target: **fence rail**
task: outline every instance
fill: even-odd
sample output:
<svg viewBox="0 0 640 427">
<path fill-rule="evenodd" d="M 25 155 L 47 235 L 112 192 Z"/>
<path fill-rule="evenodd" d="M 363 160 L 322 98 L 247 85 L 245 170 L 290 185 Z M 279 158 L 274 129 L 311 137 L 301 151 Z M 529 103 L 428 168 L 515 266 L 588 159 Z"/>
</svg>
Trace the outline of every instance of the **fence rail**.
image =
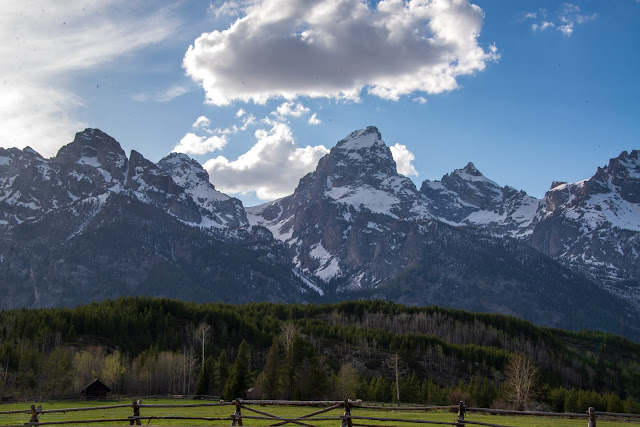
<svg viewBox="0 0 640 427">
<path fill-rule="evenodd" d="M 510 427 L 512 426 L 494 424 L 465 419 L 465 414 L 471 412 L 499 415 L 509 415 L 543 417 L 576 418 L 587 418 L 587 427 L 595 427 L 598 415 L 618 421 L 640 420 L 640 415 L 597 411 L 592 407 L 585 413 L 563 413 L 528 411 L 517 411 L 498 409 L 467 407 L 463 401 L 453 406 L 400 406 L 368 404 L 359 400 L 323 401 L 237 400 L 226 402 L 193 403 L 185 404 L 144 404 L 139 400 L 133 400 L 131 404 L 123 404 L 89 407 L 45 410 L 40 406 L 31 405 L 29 409 L 22 410 L 0 411 L 0 415 L 23 414 L 31 415 L 31 419 L 20 426 L 37 426 L 75 424 L 76 425 L 102 423 L 120 423 L 139 426 L 143 420 L 149 423 L 154 420 L 185 420 L 215 422 L 219 425 L 243 426 L 244 422 L 267 421 L 268 426 L 294 425 L 308 427 L 316 427 L 313 423 L 332 421 L 339 422 L 341 427 L 387 427 L 379 423 L 399 423 L 399 425 L 424 424 L 428 425 Z M 101 418 L 82 420 L 68 420 L 58 421 L 40 420 L 41 415 L 72 412 L 114 410 L 112 409 L 132 408 L 132 415 L 127 417 Z M 220 407 L 224 406 L 233 407 L 236 411 L 228 416 L 162 415 L 141 415 L 141 410 L 149 410 L 161 408 L 187 408 Z M 351 411 L 357 410 L 415 412 L 425 413 L 444 410 L 458 412 L 453 421 L 405 418 L 401 416 L 391 417 L 355 415 Z M 265 406 L 280 407 L 322 407 L 322 409 L 301 415 L 290 416 L 274 414 L 263 409 Z M 342 415 L 327 413 L 339 409 L 344 410 Z M 261 406 L 260 410 L 251 406 Z"/>
</svg>

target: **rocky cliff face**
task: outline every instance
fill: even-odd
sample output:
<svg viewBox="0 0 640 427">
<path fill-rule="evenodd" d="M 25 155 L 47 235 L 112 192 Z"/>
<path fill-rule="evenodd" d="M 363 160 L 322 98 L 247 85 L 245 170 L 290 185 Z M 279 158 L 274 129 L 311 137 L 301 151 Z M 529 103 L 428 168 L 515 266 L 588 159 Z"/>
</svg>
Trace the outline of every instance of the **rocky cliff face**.
<svg viewBox="0 0 640 427">
<path fill-rule="evenodd" d="M 481 174 L 472 164 L 444 176 L 441 181 L 425 181 L 420 190 L 427 199 L 430 212 L 441 221 L 460 227 L 470 227 L 496 237 L 513 237 L 566 265 L 574 271 L 585 274 L 613 294 L 632 300 L 640 308 L 640 198 L 640 176 L 639 151 L 624 152 L 618 157 L 610 160 L 609 165 L 598 169 L 593 177 L 577 183 L 553 182 L 544 199 L 540 200 L 507 186 L 501 187 Z"/>
<path fill-rule="evenodd" d="M 0 150 L 0 210 L 2 214 L 0 244 L 0 279 L 3 296 L 0 307 L 70 305 L 111 297 L 146 294 L 193 299 L 238 301 L 307 301 L 314 298 L 304 294 L 312 291 L 293 271 L 285 247 L 274 239 L 266 229 L 247 226 L 246 214 L 240 202 L 219 193 L 209 184 L 206 172 L 185 155 L 170 155 L 156 165 L 134 150 L 128 159 L 117 142 L 99 130 L 89 129 L 81 132 L 52 159 L 45 159 L 32 150 Z"/>
<path fill-rule="evenodd" d="M 502 187 L 482 174 L 473 164 L 469 163 L 462 169 L 458 169 L 442 177 L 440 181 L 424 181 L 420 190 L 428 200 L 428 206 L 433 215 L 442 221 L 457 226 L 468 226 L 480 228 L 498 236 L 523 237 L 532 232 L 535 216 L 541 205 L 541 201 L 509 186 Z"/>
<path fill-rule="evenodd" d="M 61 148 L 57 156 L 51 159 L 44 159 L 36 152 L 30 148 L 19 150 L 14 148 L 6 150 L 0 148 L 0 205 L 2 213 L 0 224 L 11 226 L 37 218 L 46 213 L 88 198 L 103 195 L 111 191 L 120 191 L 124 185 L 129 163 L 119 144 L 109 136 L 95 129 L 88 129 L 77 134 L 73 142 Z"/>
<path fill-rule="evenodd" d="M 630 153 L 624 152 L 610 161 L 606 167 L 599 168 L 592 178 L 576 183 L 555 183 L 545 196 L 543 208 L 538 212 L 535 228 L 527 241 L 536 249 L 565 263 L 575 270 L 583 272 L 616 294 L 633 298 L 640 306 L 640 151 L 635 150 Z"/>
<path fill-rule="evenodd" d="M 321 287 L 326 294 L 341 298 L 383 298 L 413 304 L 432 304 L 519 315 L 535 322 L 570 325 L 574 327 L 599 327 L 619 322 L 608 311 L 619 305 L 632 319 L 638 316 L 637 308 L 619 300 L 590 281 L 530 247 L 529 242 L 543 208 L 543 202 L 509 187 L 502 187 L 482 175 L 471 163 L 435 182 L 426 181 L 419 192 L 410 180 L 398 174 L 391 154 L 374 127 L 352 133 L 342 140 L 319 163 L 315 171 L 301 180 L 293 195 L 248 210 L 249 223 L 264 225 L 289 247 L 290 256 L 301 273 Z M 578 314 L 585 306 L 589 315 Z"/>
<path fill-rule="evenodd" d="M 320 160 L 315 171 L 302 178 L 293 195 L 271 203 L 248 209 L 251 224 L 264 225 L 289 246 L 296 267 L 315 280 L 324 290 L 341 292 L 374 286 L 398 274 L 415 260 L 410 247 L 403 244 L 407 234 L 402 230 L 404 222 L 429 217 L 423 197 L 411 180 L 397 173 L 391 153 L 376 128 L 370 127 L 353 133 L 337 143 L 330 153 Z"/>
<path fill-rule="evenodd" d="M 302 178 L 292 196 L 245 210 L 240 202 L 217 191 L 200 165 L 183 154 L 172 153 L 155 164 L 133 150 L 128 158 L 115 140 L 97 129 L 86 129 L 52 159 L 45 159 L 29 148 L 0 150 L 0 307 L 68 305 L 122 295 L 150 294 L 196 300 L 316 302 L 355 298 L 385 298 L 410 304 L 437 305 L 511 314 L 545 325 L 569 328 L 603 328 L 640 338 L 640 261 L 640 171 L 639 152 L 623 153 L 582 183 L 554 183 L 543 201 L 507 186 L 502 187 L 484 176 L 472 163 L 445 176 L 439 181 L 425 181 L 419 191 L 411 180 L 397 173 L 395 162 L 376 127 L 351 132 L 320 160 L 315 171 Z"/>
<path fill-rule="evenodd" d="M 203 217 L 207 218 L 210 225 L 217 228 L 228 227 L 243 227 L 248 225 L 245 210 L 240 200 L 228 196 L 216 190 L 214 185 L 210 183 L 208 174 L 198 162 L 181 153 L 172 153 L 159 161 L 158 166 L 163 172 L 172 177 L 173 181 L 182 187 L 187 195 L 199 206 Z"/>
</svg>

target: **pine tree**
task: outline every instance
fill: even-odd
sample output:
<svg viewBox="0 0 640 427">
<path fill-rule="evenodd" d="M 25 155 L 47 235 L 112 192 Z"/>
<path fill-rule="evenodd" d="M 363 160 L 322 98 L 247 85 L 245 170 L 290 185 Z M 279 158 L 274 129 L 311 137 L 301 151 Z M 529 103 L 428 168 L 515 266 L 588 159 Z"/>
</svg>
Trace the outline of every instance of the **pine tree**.
<svg viewBox="0 0 640 427">
<path fill-rule="evenodd" d="M 227 399 L 242 398 L 246 398 L 246 394 L 249 387 L 250 379 L 250 359 L 249 348 L 246 340 L 243 340 L 240 345 L 233 365 L 231 369 L 225 386 L 224 397 Z"/>
<path fill-rule="evenodd" d="M 280 384 L 281 374 L 281 365 L 280 363 L 281 359 L 280 355 L 279 342 L 277 338 L 275 338 L 269 350 L 266 363 L 263 388 L 266 399 L 278 399 L 281 388 Z"/>
<path fill-rule="evenodd" d="M 202 366 L 198 378 L 197 383 L 196 390 L 195 394 L 200 396 L 209 394 L 212 388 L 211 379 L 212 375 L 212 371 L 215 363 L 212 356 L 208 356 L 205 362 Z"/>
<path fill-rule="evenodd" d="M 223 395 L 226 383 L 228 378 L 229 366 L 227 352 L 224 348 L 220 353 L 216 361 L 215 366 L 215 392 L 221 395 Z"/>
</svg>

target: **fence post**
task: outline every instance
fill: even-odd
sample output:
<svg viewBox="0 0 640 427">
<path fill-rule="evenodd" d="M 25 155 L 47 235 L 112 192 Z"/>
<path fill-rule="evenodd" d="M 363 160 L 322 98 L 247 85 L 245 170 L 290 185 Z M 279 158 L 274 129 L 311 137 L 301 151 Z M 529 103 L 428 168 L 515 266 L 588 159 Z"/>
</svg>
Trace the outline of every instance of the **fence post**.
<svg viewBox="0 0 640 427">
<path fill-rule="evenodd" d="M 130 419 L 130 425 L 141 425 L 141 421 L 139 418 L 135 418 L 135 420 L 133 417 L 138 417 L 140 416 L 140 409 L 138 405 L 142 402 L 140 401 L 133 400 L 132 403 L 133 411 L 133 415 Z"/>
<path fill-rule="evenodd" d="M 31 405 L 31 409 L 30 407 L 31 413 L 31 417 L 29 423 L 24 423 L 28 425 L 34 423 L 39 423 L 38 417 L 38 413 L 36 409 L 35 405 Z"/>
<path fill-rule="evenodd" d="M 593 407 L 589 407 L 588 411 L 589 415 L 589 418 L 588 427 L 596 427 L 596 417 L 595 408 Z"/>
<path fill-rule="evenodd" d="M 343 416 L 351 416 L 351 410 L 350 412 L 351 407 L 349 399 L 345 399 L 344 402 L 344 406 L 345 410 Z M 352 419 L 350 418 L 343 418 L 341 425 L 341 427 L 352 427 Z"/>
<path fill-rule="evenodd" d="M 241 415 L 241 405 L 240 400 L 238 397 L 235 401 L 236 409 L 235 413 L 233 416 L 232 426 L 237 426 L 235 425 L 241 426 L 243 425 Z"/>
<path fill-rule="evenodd" d="M 465 403 L 464 401 L 460 401 L 458 406 L 458 410 L 457 425 L 460 426 L 465 426 L 464 418 L 465 416 Z"/>
</svg>

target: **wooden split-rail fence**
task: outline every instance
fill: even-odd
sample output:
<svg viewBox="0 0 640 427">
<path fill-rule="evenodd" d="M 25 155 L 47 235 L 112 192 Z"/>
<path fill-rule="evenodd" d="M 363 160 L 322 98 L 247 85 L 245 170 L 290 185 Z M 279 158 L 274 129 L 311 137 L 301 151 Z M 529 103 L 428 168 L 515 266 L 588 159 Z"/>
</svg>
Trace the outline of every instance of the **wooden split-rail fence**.
<svg viewBox="0 0 640 427">
<path fill-rule="evenodd" d="M 596 420 L 598 416 L 617 421 L 640 421 L 640 415 L 604 412 L 597 411 L 592 407 L 585 413 L 562 413 L 527 411 L 516 411 L 496 409 L 467 407 L 463 401 L 453 406 L 404 406 L 368 404 L 359 400 L 329 401 L 301 401 L 255 400 L 237 399 L 233 401 L 183 404 L 144 404 L 139 400 L 133 400 L 131 404 L 45 410 L 40 406 L 31 405 L 30 410 L 0 411 L 0 425 L 7 425 L 2 423 L 2 415 L 15 414 L 26 414 L 30 417 L 29 421 L 15 426 L 76 425 L 88 425 L 98 423 L 121 423 L 125 425 L 141 425 L 142 421 L 149 423 L 154 420 L 199 421 L 218 426 L 239 426 L 248 427 L 251 422 L 271 426 L 294 425 L 308 427 L 314 427 L 319 422 L 326 426 L 330 421 L 336 421 L 335 427 L 385 427 L 392 423 L 396 425 L 424 424 L 454 426 L 467 426 L 512 427 L 464 419 L 466 414 L 471 412 L 498 415 L 513 415 L 538 417 L 581 418 L 587 420 L 587 427 L 596 427 Z M 370 411 L 425 412 L 447 410 L 458 414 L 451 422 L 444 421 L 404 418 L 400 415 L 393 417 L 377 417 L 356 415 L 356 408 Z M 122 418 L 102 418 L 77 420 L 63 420 L 49 421 L 45 419 L 47 414 L 120 409 L 131 408 L 132 415 Z M 228 406 L 236 411 L 232 415 L 214 417 L 190 415 L 146 415 L 157 408 L 195 408 Z M 303 415 L 288 416 L 277 415 L 262 409 L 264 406 L 275 407 L 320 407 L 323 408 Z M 338 409 L 344 414 L 327 414 Z"/>
</svg>

